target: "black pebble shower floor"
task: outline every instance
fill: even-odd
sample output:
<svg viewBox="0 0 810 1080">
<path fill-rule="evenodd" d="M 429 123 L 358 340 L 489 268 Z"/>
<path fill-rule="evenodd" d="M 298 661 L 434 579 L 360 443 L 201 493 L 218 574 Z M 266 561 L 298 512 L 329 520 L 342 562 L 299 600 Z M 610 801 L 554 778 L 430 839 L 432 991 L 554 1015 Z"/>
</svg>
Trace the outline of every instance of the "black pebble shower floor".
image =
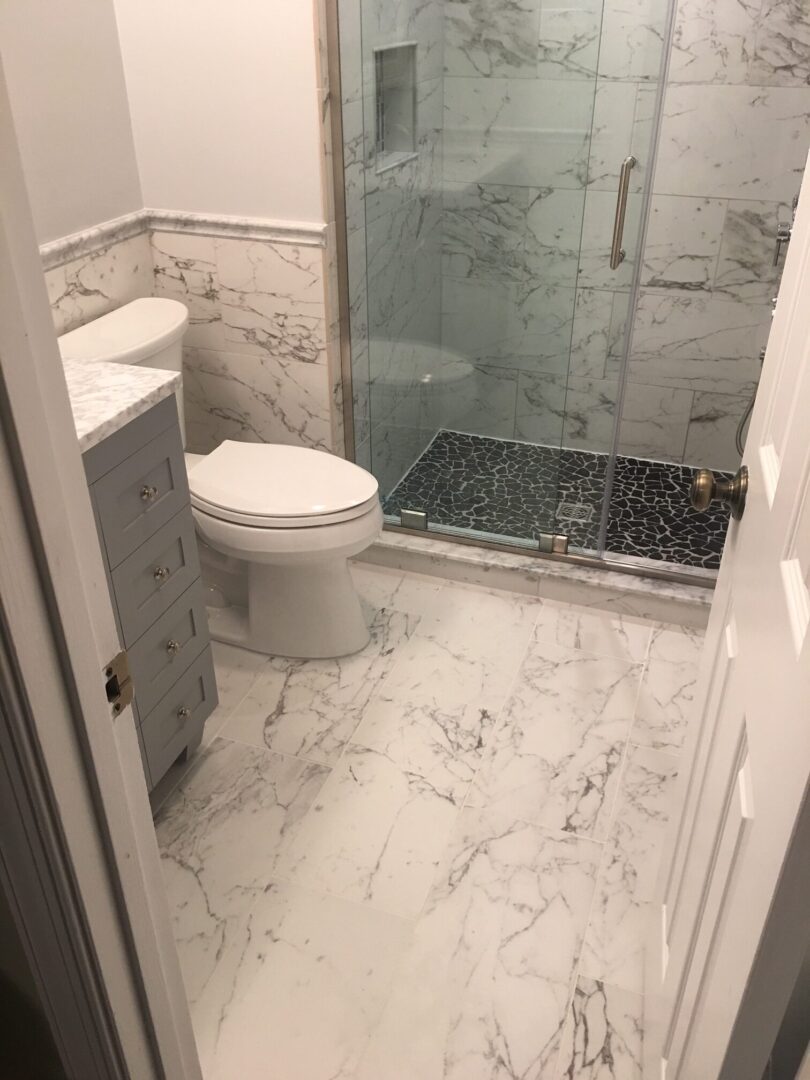
<svg viewBox="0 0 810 1080">
<path fill-rule="evenodd" d="M 593 550 L 596 545 L 608 459 L 604 454 L 547 447 L 442 430 L 384 501 L 385 513 L 398 517 L 400 509 L 426 510 L 430 523 L 520 539 L 536 539 L 541 532 L 565 532 L 572 550 Z M 689 507 L 689 486 L 695 470 L 689 467 L 621 456 L 617 459 L 607 535 L 607 551 L 708 569 L 718 569 L 728 523 L 728 513 L 720 507 L 698 515 Z"/>
</svg>

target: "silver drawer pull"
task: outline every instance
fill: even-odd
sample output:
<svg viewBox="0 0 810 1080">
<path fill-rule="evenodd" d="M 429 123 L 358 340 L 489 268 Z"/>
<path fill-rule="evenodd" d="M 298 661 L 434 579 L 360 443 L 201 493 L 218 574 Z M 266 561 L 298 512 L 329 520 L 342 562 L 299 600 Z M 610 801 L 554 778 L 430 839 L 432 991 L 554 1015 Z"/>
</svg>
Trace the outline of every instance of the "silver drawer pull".
<svg viewBox="0 0 810 1080">
<path fill-rule="evenodd" d="M 188 719 L 191 714 L 191 710 L 185 706 L 181 706 L 177 711 L 177 715 L 178 719 L 183 720 Z"/>
<path fill-rule="evenodd" d="M 180 643 L 173 639 L 169 640 L 166 646 L 166 651 L 170 656 L 174 656 L 180 651 L 181 647 Z"/>
<path fill-rule="evenodd" d="M 159 566 L 154 569 L 153 574 L 154 579 L 159 582 L 165 581 L 170 575 L 170 568 L 163 566 Z"/>
<path fill-rule="evenodd" d="M 149 485 L 145 485 L 141 487 L 140 496 L 144 502 L 150 502 L 154 500 L 158 494 L 158 490 L 155 486 Z"/>
</svg>

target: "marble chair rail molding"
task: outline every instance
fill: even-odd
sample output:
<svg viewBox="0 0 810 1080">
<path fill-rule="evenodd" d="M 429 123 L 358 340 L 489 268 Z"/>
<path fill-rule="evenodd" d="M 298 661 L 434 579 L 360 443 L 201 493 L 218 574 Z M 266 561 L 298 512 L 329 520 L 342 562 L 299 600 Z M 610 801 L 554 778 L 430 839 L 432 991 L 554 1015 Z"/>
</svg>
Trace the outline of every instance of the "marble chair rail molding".
<svg viewBox="0 0 810 1080">
<path fill-rule="evenodd" d="M 76 259 L 103 251 L 118 243 L 154 231 L 171 232 L 252 240 L 261 240 L 319 247 L 326 247 L 327 224 L 323 223 L 301 222 L 147 208 L 143 208 L 40 245 L 40 252 L 44 272 L 59 267 Z"/>
</svg>

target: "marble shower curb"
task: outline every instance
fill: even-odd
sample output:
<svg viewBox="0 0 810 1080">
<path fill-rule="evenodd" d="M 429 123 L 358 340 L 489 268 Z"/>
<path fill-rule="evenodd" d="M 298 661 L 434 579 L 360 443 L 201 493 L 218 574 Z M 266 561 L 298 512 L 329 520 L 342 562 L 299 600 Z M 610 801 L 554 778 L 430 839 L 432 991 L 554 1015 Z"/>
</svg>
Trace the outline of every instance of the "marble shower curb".
<svg viewBox="0 0 810 1080">
<path fill-rule="evenodd" d="M 471 545 L 464 545 L 387 530 L 357 561 L 446 578 L 451 580 L 519 593 L 567 603 L 598 608 L 638 617 L 700 629 L 707 625 L 714 590 L 696 585 L 686 585 L 632 575 L 608 569 L 596 569 Z"/>
</svg>

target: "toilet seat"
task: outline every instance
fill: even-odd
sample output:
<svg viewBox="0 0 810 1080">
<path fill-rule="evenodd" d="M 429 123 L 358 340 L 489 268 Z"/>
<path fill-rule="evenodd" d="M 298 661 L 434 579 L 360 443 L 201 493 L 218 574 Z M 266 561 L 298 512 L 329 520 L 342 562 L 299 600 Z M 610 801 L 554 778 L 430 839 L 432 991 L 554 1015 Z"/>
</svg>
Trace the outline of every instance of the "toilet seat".
<svg viewBox="0 0 810 1080">
<path fill-rule="evenodd" d="M 380 504 L 376 479 L 357 465 L 323 451 L 277 444 L 244 443 L 227 440 L 192 467 L 189 479 L 192 506 L 202 513 L 225 522 L 265 529 L 297 529 L 335 524 L 361 517 Z"/>
</svg>

